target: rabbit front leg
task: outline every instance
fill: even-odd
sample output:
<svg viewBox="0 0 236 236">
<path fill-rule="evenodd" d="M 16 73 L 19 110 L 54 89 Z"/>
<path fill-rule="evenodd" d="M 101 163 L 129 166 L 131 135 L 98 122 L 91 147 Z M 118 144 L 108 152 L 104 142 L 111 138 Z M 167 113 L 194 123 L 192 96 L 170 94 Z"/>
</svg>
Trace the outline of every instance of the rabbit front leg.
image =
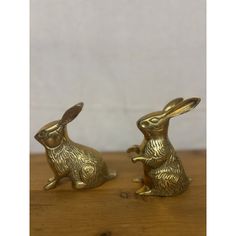
<svg viewBox="0 0 236 236">
<path fill-rule="evenodd" d="M 143 185 L 141 188 L 136 191 L 136 194 L 142 195 L 140 194 L 146 193 L 151 191 L 148 185 L 146 185 L 146 184 L 143 177 L 139 178 L 137 178 L 133 179 L 133 182 L 140 183 Z M 146 162 L 148 158 L 141 156 L 137 156 L 132 158 L 131 159 L 133 163 L 134 163 L 138 161 L 142 161 L 140 162 L 144 163 Z"/>
<path fill-rule="evenodd" d="M 49 182 L 51 182 L 55 180 L 56 179 L 54 175 L 53 177 L 49 178 L 48 181 Z"/>
<path fill-rule="evenodd" d="M 141 156 L 137 156 L 132 158 L 131 159 L 133 163 L 134 163 L 138 161 L 144 162 L 148 160 L 148 158 Z"/>
<path fill-rule="evenodd" d="M 151 157 L 137 156 L 132 158 L 131 159 L 133 163 L 134 163 L 138 161 L 140 161 L 144 164 L 152 168 L 156 168 L 161 165 L 166 161 L 166 157 L 157 157 L 155 156 Z"/>
<path fill-rule="evenodd" d="M 130 154 L 134 153 L 139 155 L 141 152 L 141 150 L 140 145 L 135 145 L 131 146 L 130 148 L 128 148 L 126 152 L 130 155 Z M 137 177 L 133 179 L 133 182 L 136 183 L 143 183 L 144 180 L 143 177 Z M 131 158 L 132 162 L 133 161 L 132 159 L 134 158 Z"/>
<path fill-rule="evenodd" d="M 48 182 L 44 187 L 45 190 L 49 190 L 55 188 L 60 179 L 60 178 L 55 176 L 50 178 L 49 177 Z"/>
<path fill-rule="evenodd" d="M 138 161 L 145 162 L 146 160 L 146 158 L 142 156 L 137 156 L 132 158 L 131 159 L 133 163 L 134 163 Z M 133 179 L 133 182 L 136 183 L 143 183 L 144 182 L 144 178 L 142 177 L 137 177 Z"/>
<path fill-rule="evenodd" d="M 86 184 L 83 182 L 78 180 L 76 181 L 71 182 L 73 183 L 72 186 L 76 189 L 81 189 L 85 188 Z"/>
</svg>

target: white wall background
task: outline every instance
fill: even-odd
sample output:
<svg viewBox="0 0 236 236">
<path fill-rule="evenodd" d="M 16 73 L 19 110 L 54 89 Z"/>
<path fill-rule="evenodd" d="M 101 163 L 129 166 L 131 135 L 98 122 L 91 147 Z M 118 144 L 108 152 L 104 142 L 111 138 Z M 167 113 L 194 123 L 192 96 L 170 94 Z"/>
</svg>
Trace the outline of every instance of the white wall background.
<svg viewBox="0 0 236 236">
<path fill-rule="evenodd" d="M 180 96 L 187 98 L 193 96 L 201 97 L 202 101 L 196 109 L 171 121 L 169 136 L 176 149 L 188 149 L 205 148 L 205 74 L 206 70 L 205 53 L 205 0 L 77 0 L 31 0 L 31 132 L 30 136 L 31 152 L 43 152 L 43 147 L 32 138 L 39 128 L 48 122 L 59 119 L 65 110 L 76 103 L 82 101 L 86 104 L 80 114 L 68 127 L 71 138 L 77 142 L 92 146 L 100 150 L 126 150 L 130 145 L 141 142 L 142 136 L 136 126 L 136 120 L 141 116 L 160 109 L 171 99 Z"/>
</svg>

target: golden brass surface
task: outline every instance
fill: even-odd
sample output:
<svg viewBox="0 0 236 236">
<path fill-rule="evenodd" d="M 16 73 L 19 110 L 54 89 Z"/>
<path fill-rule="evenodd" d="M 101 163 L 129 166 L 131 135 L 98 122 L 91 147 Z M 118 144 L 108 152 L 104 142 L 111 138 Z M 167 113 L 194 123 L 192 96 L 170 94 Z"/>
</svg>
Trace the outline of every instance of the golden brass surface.
<svg viewBox="0 0 236 236">
<path fill-rule="evenodd" d="M 127 150 L 128 155 L 130 156 L 133 163 L 139 161 L 143 163 L 144 173 L 144 178 L 138 178 L 134 179 L 134 182 L 140 182 L 143 186 L 135 192 L 140 195 L 172 196 L 177 195 L 185 191 L 189 185 L 190 181 L 186 174 L 179 158 L 178 157 L 174 148 L 170 142 L 168 136 L 169 119 L 189 111 L 198 105 L 200 101 L 200 98 L 192 98 L 184 100 L 183 98 L 176 98 L 168 103 L 161 111 L 151 113 L 144 116 L 137 121 L 137 125 L 139 129 L 144 135 L 144 139 L 141 145 L 134 145 Z"/>
<path fill-rule="evenodd" d="M 116 177 L 116 172 L 109 172 L 106 164 L 103 160 L 101 154 L 97 151 L 91 148 L 74 142 L 68 137 L 67 130 L 67 124 L 73 120 L 79 114 L 83 107 L 83 103 L 79 103 L 66 111 L 60 120 L 53 121 L 41 128 L 35 136 L 36 140 L 42 144 L 45 147 L 47 159 L 50 166 L 53 171 L 54 175 L 52 178 L 49 178 L 48 182 L 44 187 L 45 191 L 56 187 L 60 180 L 65 177 L 69 177 L 72 182 L 72 186 L 76 189 L 82 189 L 96 187 L 103 184 L 103 183 Z"/>
</svg>

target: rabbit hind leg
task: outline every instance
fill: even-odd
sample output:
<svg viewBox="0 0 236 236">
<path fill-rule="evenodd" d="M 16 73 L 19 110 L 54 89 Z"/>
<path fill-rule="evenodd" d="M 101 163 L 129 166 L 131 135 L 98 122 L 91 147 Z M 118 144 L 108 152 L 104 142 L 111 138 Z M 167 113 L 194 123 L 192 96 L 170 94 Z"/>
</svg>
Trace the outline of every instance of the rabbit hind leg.
<svg viewBox="0 0 236 236">
<path fill-rule="evenodd" d="M 72 176 L 71 175 L 72 186 L 73 188 L 78 189 L 82 189 L 86 187 L 87 185 L 87 184 L 80 180 L 82 179 L 78 176 L 74 176 L 76 175 Z"/>
<path fill-rule="evenodd" d="M 81 181 L 80 181 L 76 180 L 78 181 L 73 181 L 72 184 L 75 189 L 82 189 L 86 187 L 86 183 L 85 183 Z"/>
<path fill-rule="evenodd" d="M 69 176 L 70 176 L 70 178 L 72 182 L 72 187 L 76 189 L 82 189 L 86 187 L 88 185 L 82 181 L 81 178 L 81 174 L 83 177 L 83 173 L 82 173 L 78 171 L 76 170 L 78 169 L 72 169 Z"/>
</svg>

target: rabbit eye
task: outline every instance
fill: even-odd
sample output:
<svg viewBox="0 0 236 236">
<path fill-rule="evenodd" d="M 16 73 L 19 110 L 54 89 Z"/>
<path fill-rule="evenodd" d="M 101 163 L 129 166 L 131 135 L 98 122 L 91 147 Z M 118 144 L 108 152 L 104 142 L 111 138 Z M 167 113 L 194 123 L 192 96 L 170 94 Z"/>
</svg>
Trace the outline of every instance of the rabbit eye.
<svg viewBox="0 0 236 236">
<path fill-rule="evenodd" d="M 41 137 L 44 138 L 48 138 L 49 134 L 48 132 L 44 131 L 41 133 Z"/>
<path fill-rule="evenodd" d="M 156 123 L 160 120 L 156 118 L 152 118 L 151 121 L 152 123 Z"/>
<path fill-rule="evenodd" d="M 39 134 L 40 139 L 41 138 L 45 137 L 45 131 L 41 131 Z"/>
</svg>

